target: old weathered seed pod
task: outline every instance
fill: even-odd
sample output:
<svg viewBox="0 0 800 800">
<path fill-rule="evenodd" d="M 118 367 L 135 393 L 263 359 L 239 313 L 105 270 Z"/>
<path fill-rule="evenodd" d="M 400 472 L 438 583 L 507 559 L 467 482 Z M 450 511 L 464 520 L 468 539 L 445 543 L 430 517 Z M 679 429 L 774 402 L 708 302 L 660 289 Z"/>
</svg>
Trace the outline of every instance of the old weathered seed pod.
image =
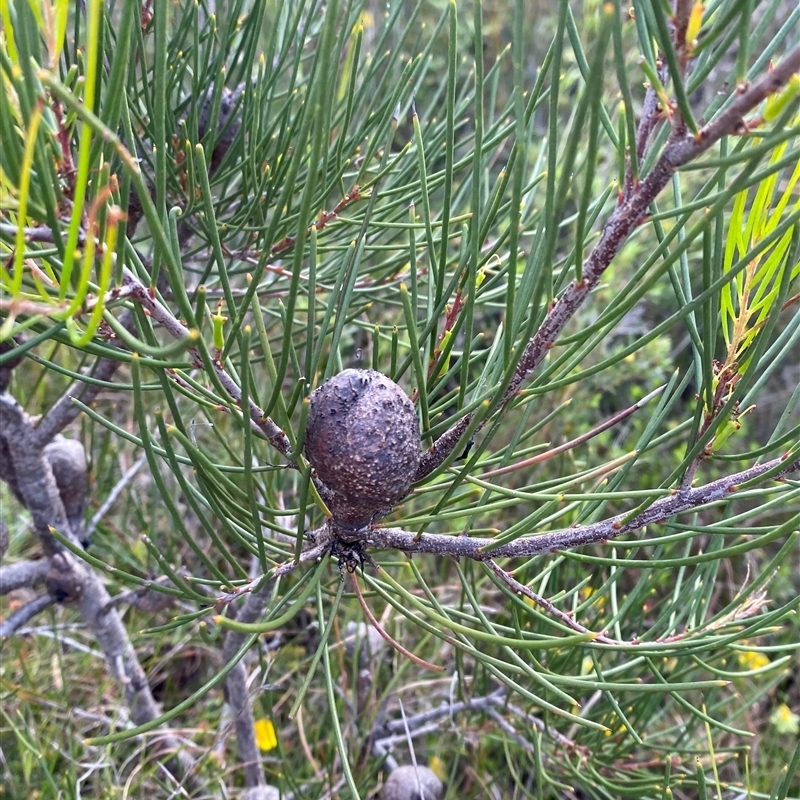
<svg viewBox="0 0 800 800">
<path fill-rule="evenodd" d="M 387 377 L 373 370 L 348 369 L 330 379 L 310 395 L 310 405 L 305 444 L 306 456 L 320 478 L 333 494 L 333 513 L 336 520 L 354 525 L 368 524 L 376 512 L 390 508 L 406 496 L 420 459 L 420 427 L 415 407 L 403 390 Z"/>
<path fill-rule="evenodd" d="M 398 767 L 392 771 L 384 785 L 381 795 L 382 800 L 441 800 L 444 788 L 442 782 L 432 770 L 424 766 L 417 766 L 407 765 Z"/>
<path fill-rule="evenodd" d="M 241 800 L 280 800 L 280 791 L 274 786 L 267 785 L 265 786 L 260 786 L 252 787 L 246 790 Z"/>
<path fill-rule="evenodd" d="M 84 512 L 86 508 L 88 496 L 88 477 L 85 450 L 81 442 L 58 435 L 44 447 L 44 453 L 49 463 L 71 527 L 76 535 L 80 535 L 79 529 L 82 525 Z"/>
</svg>

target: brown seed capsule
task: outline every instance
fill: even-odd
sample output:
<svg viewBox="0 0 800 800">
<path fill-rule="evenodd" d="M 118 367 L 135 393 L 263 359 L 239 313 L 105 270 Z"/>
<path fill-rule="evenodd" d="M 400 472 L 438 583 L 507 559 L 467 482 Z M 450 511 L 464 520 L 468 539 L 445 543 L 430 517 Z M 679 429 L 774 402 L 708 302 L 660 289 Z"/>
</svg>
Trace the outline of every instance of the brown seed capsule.
<svg viewBox="0 0 800 800">
<path fill-rule="evenodd" d="M 406 496 L 420 459 L 420 429 L 415 407 L 403 390 L 387 377 L 373 370 L 348 369 L 330 379 L 310 395 L 310 405 L 305 444 L 306 456 L 320 478 L 335 496 L 332 511 L 336 520 L 356 525 L 368 524 L 376 512 L 388 509 Z"/>
</svg>

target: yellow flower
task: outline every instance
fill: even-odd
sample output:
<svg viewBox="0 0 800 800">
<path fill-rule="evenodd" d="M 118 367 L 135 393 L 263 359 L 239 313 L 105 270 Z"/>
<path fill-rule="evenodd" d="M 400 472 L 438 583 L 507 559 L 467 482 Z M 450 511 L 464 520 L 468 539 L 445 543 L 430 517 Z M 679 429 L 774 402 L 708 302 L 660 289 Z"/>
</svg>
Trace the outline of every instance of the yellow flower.
<svg viewBox="0 0 800 800">
<path fill-rule="evenodd" d="M 436 775 L 441 781 L 445 782 L 449 779 L 449 775 L 442 760 L 438 756 L 434 756 L 429 759 L 428 766 Z"/>
<path fill-rule="evenodd" d="M 791 710 L 787 704 L 784 703 L 777 706 L 770 717 L 770 722 L 780 734 L 797 735 L 800 731 L 800 716 Z"/>
<path fill-rule="evenodd" d="M 738 660 L 743 667 L 749 670 L 753 670 L 760 669 L 769 665 L 770 661 L 769 657 L 765 654 L 758 651 L 751 650 L 749 651 L 740 651 L 738 654 Z"/>
<path fill-rule="evenodd" d="M 277 740 L 274 726 L 271 720 L 264 718 L 255 721 L 254 726 L 256 742 L 260 750 L 267 752 L 273 749 L 277 746 Z"/>
</svg>

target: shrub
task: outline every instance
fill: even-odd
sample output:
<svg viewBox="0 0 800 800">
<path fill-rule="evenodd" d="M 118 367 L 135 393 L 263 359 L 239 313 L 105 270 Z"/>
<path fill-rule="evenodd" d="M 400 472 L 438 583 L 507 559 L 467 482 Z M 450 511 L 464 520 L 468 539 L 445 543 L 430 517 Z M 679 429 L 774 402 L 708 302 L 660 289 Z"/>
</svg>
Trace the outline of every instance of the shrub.
<svg viewBox="0 0 800 800">
<path fill-rule="evenodd" d="M 386 796 L 667 797 L 788 796 L 798 785 L 798 538 L 800 526 L 798 363 L 800 10 L 778 2 L 540 4 L 306 2 L 66 3 L 2 3 L 0 445 L 8 551 L 0 568 L 3 718 L 0 736 L 10 796 L 133 796 L 367 797 L 393 772 Z"/>
</svg>

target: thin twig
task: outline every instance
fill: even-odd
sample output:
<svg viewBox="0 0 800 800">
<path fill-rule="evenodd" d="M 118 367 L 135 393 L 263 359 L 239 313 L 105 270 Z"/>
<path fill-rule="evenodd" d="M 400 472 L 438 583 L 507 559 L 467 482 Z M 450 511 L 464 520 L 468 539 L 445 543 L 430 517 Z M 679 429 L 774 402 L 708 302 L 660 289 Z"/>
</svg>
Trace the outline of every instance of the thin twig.
<svg viewBox="0 0 800 800">
<path fill-rule="evenodd" d="M 373 627 L 379 634 L 390 646 L 417 666 L 436 672 L 445 672 L 445 667 L 428 662 L 417 656 L 401 645 L 396 640 L 392 638 L 371 612 L 364 598 L 355 572 L 351 574 L 352 583 L 358 600 L 365 615 Z"/>
<path fill-rule="evenodd" d="M 111 609 L 126 604 L 134 606 L 147 613 L 153 613 L 164 610 L 172 606 L 176 601 L 176 596 L 156 591 L 153 586 L 174 586 L 171 579 L 166 576 L 161 576 L 136 589 L 128 590 L 114 596 L 102 613 L 106 613 Z M 186 610 L 191 611 L 195 608 L 186 604 Z"/>
<path fill-rule="evenodd" d="M 469 711 L 489 713 L 493 707 L 503 707 L 553 740 L 556 744 L 567 749 L 585 754 L 586 750 L 571 739 L 549 726 L 541 719 L 508 702 L 508 689 L 501 687 L 487 695 L 453 703 L 444 703 L 434 708 L 413 716 L 392 720 L 382 724 L 375 729 L 374 751 L 381 754 L 388 752 L 390 748 L 407 740 L 409 734 L 413 738 L 441 731 L 441 726 L 438 721 L 444 718 L 451 719 L 457 714 Z"/>
<path fill-rule="evenodd" d="M 646 216 L 651 203 L 669 182 L 676 171 L 706 151 L 723 136 L 740 133 L 745 129 L 744 117 L 765 99 L 784 87 L 796 72 L 800 71 L 800 45 L 784 56 L 781 62 L 760 79 L 739 93 L 730 105 L 695 136 L 683 132 L 673 131 L 653 168 L 631 191 L 614 210 L 604 225 L 597 244 L 584 262 L 581 281 L 573 280 L 549 310 L 542 324 L 525 347 L 509 385 L 499 401 L 502 408 L 515 396 L 521 385 L 543 361 L 564 328 L 599 282 L 603 273 L 630 236 Z M 471 411 L 444 433 L 423 456 L 414 480 L 421 480 L 442 464 L 462 438 L 475 414 Z"/>
<path fill-rule="evenodd" d="M 450 718 L 466 710 L 482 710 L 487 704 L 498 703 L 504 703 L 508 695 L 508 690 L 504 687 L 500 687 L 493 692 L 483 697 L 476 697 L 454 703 L 443 703 L 437 707 L 407 718 L 408 725 L 413 731 L 443 717 Z M 392 720 L 381 726 L 380 733 L 401 733 L 406 729 L 403 720 Z"/>
<path fill-rule="evenodd" d="M 318 762 L 313 754 L 305 732 L 305 727 L 303 719 L 303 706 L 299 705 L 295 717 L 295 722 L 302 749 L 308 763 L 311 767 L 318 781 L 323 782 L 325 775 Z"/>
<path fill-rule="evenodd" d="M 318 561 L 329 553 L 333 539 L 329 527 L 325 525 L 320 528 L 313 531 L 309 534 L 310 540 L 315 543 L 308 549 L 303 551 L 297 561 L 293 560 L 284 564 L 275 567 L 269 574 L 276 579 L 288 574 L 298 567 L 314 561 Z"/>
<path fill-rule="evenodd" d="M 498 712 L 493 708 L 490 707 L 485 709 L 485 713 L 497 723 L 498 727 L 507 733 L 525 750 L 531 753 L 535 752 L 534 746 L 531 742 L 529 737 L 524 737 Z"/>
<path fill-rule="evenodd" d="M 131 289 L 131 298 L 147 309 L 154 320 L 160 323 L 173 338 L 179 341 L 194 339 L 192 332 L 175 317 L 170 310 L 159 301 L 151 290 L 147 287 L 126 267 L 123 271 L 123 283 Z M 251 398 L 249 402 L 249 417 L 277 450 L 286 456 L 290 456 L 292 448 L 288 438 L 278 425 L 259 408 Z M 212 365 L 217 378 L 233 400 L 241 404 L 241 389 L 218 361 L 214 360 Z M 201 369 L 206 368 L 199 348 L 190 345 L 187 351 L 195 367 Z"/>
<path fill-rule="evenodd" d="M 524 460 L 488 472 L 482 473 L 481 478 L 495 477 L 525 468 L 550 459 L 579 445 L 586 442 L 630 416 L 644 406 L 648 401 L 662 392 L 666 386 L 661 386 L 629 408 L 625 409 L 610 417 L 591 430 L 569 441 Z"/>
<path fill-rule="evenodd" d="M 40 637 L 58 642 L 61 647 L 68 648 L 80 653 L 84 653 L 101 662 L 105 662 L 103 653 L 94 649 L 75 638 L 65 635 L 64 631 L 79 631 L 84 627 L 80 624 L 57 624 L 27 627 L 18 631 L 18 635 Z"/>
<path fill-rule="evenodd" d="M 44 594 L 37 597 L 28 603 L 12 613 L 0 623 L 0 643 L 6 640 L 42 611 L 54 604 L 55 600 L 48 594 Z"/>
<path fill-rule="evenodd" d="M 523 537 L 499 546 L 493 539 L 425 533 L 421 535 L 398 528 L 372 528 L 364 544 L 379 550 L 395 549 L 410 553 L 428 553 L 485 560 L 496 558 L 511 558 L 528 557 L 612 540 L 651 524 L 661 522 L 679 513 L 720 501 L 727 501 L 733 497 L 740 484 L 756 480 L 767 473 L 774 472 L 774 480 L 800 470 L 800 460 L 791 462 L 778 458 L 701 486 L 681 491 L 654 501 L 648 508 L 632 517 L 630 511 L 596 523 Z"/>
<path fill-rule="evenodd" d="M 90 539 L 97 526 L 115 502 L 123 490 L 130 482 L 147 460 L 146 453 L 143 453 L 125 473 L 114 486 L 96 513 L 95 513 L 86 527 L 84 534 L 84 539 Z"/>
<path fill-rule="evenodd" d="M 682 68 L 685 68 L 690 52 L 691 43 L 686 41 L 686 35 L 692 8 L 692 0 L 675 0 L 674 27 L 674 35 L 675 49 L 681 56 Z"/>
<path fill-rule="evenodd" d="M 504 582 L 510 587 L 515 594 L 521 594 L 527 597 L 565 625 L 578 633 L 591 635 L 592 641 L 610 645 L 619 645 L 625 643 L 608 637 L 602 633 L 595 633 L 579 623 L 569 614 L 559 609 L 550 601 L 536 593 L 527 586 L 519 582 L 509 573 L 499 567 L 493 559 L 487 559 L 484 563 Z"/>
<path fill-rule="evenodd" d="M 561 733 L 545 723 L 542 719 L 526 712 L 514 704 L 509 702 L 503 702 L 503 705 L 511 712 L 515 714 L 540 731 L 545 734 L 560 746 L 580 753 L 584 755 L 589 755 L 589 749 L 578 744 L 571 738 Z M 502 702 L 495 699 L 491 700 L 498 705 Z"/>
<path fill-rule="evenodd" d="M 55 235 L 52 229 L 47 226 L 43 225 L 34 227 L 23 227 L 24 237 L 26 242 L 42 242 L 53 243 L 55 240 Z M 0 233 L 14 240 L 18 234 L 19 229 L 17 225 L 6 223 L 0 223 Z M 77 243 L 82 247 L 85 242 L 85 231 L 81 228 L 79 230 Z"/>
</svg>

